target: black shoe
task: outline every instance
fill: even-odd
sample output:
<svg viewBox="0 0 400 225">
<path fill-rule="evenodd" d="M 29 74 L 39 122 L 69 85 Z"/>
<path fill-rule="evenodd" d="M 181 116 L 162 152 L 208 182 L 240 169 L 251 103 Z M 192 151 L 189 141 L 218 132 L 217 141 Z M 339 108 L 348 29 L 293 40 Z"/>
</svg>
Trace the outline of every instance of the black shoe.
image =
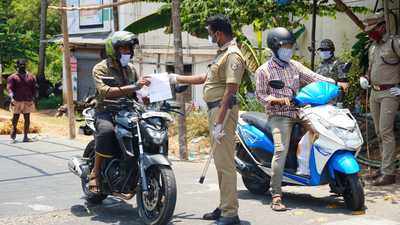
<svg viewBox="0 0 400 225">
<path fill-rule="evenodd" d="M 26 137 L 23 138 L 23 142 L 32 142 L 32 139 L 31 139 L 26 136 Z"/>
<path fill-rule="evenodd" d="M 374 180 L 380 177 L 382 174 L 380 170 L 377 170 L 371 173 L 372 174 L 367 174 L 365 177 L 365 179 L 370 180 Z"/>
<path fill-rule="evenodd" d="M 373 184 L 371 185 L 376 186 L 385 186 L 393 184 L 397 183 L 396 182 L 395 175 L 383 175 L 379 177 L 373 182 Z"/>
<path fill-rule="evenodd" d="M 217 220 L 216 225 L 241 225 L 241 224 L 240 220 L 238 216 L 234 216 L 236 217 L 221 217 Z"/>
<path fill-rule="evenodd" d="M 216 208 L 213 212 L 204 214 L 203 216 L 203 220 L 216 220 L 220 218 L 221 216 L 221 210 L 218 208 Z"/>
<path fill-rule="evenodd" d="M 12 130 L 10 134 L 10 138 L 13 140 L 17 139 L 16 138 L 16 132 L 17 134 L 16 130 Z"/>
</svg>

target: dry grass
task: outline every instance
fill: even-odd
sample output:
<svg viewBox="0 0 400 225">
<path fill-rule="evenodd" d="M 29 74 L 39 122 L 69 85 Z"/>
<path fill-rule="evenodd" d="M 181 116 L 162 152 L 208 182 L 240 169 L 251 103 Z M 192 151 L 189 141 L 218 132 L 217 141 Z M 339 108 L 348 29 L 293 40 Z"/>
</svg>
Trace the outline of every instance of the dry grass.
<svg viewBox="0 0 400 225">
<path fill-rule="evenodd" d="M 69 133 L 68 118 L 64 116 L 62 117 L 55 117 L 57 110 L 41 110 L 31 114 L 31 124 L 32 128 L 38 127 L 39 129 L 34 133 L 39 133 L 44 136 L 59 137 L 65 137 L 65 138 L 69 137 Z M 11 116 L 13 115 L 8 111 L 0 109 L 0 130 L 2 127 L 9 126 L 6 124 L 10 123 Z M 77 131 L 77 140 L 86 143 L 93 137 L 91 136 L 79 135 Z M 76 123 L 76 130 L 78 130 L 79 123 Z M 23 122 L 22 115 L 19 123 Z"/>
<path fill-rule="evenodd" d="M 8 121 L 1 121 L 0 124 L 0 135 L 6 135 L 11 133 L 12 128 L 12 124 L 10 120 L 6 120 Z M 31 123 L 30 126 L 29 133 L 40 133 L 41 129 L 42 128 L 38 125 L 34 123 Z M 17 125 L 17 134 L 22 134 L 24 129 L 24 121 L 20 119 Z"/>
</svg>

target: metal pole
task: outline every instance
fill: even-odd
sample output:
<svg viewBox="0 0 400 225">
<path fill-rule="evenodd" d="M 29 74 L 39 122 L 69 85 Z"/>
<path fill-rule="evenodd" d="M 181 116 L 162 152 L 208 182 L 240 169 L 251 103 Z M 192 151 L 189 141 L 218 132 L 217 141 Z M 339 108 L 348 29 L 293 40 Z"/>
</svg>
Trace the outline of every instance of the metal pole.
<svg viewBox="0 0 400 225">
<path fill-rule="evenodd" d="M 68 118 L 69 120 L 69 135 L 70 139 L 74 139 L 76 135 L 75 125 L 75 121 L 74 108 L 73 101 L 72 78 L 71 70 L 70 57 L 70 50 L 69 39 L 68 28 L 67 15 L 66 10 L 61 9 L 61 14 L 62 27 L 63 37 L 63 43 L 64 47 L 63 49 L 65 66 L 64 68 L 66 72 L 67 97 Z M 66 7 L 66 0 L 61 0 L 61 7 Z"/>
<path fill-rule="evenodd" d="M 313 12 L 312 19 L 312 32 L 311 49 L 311 69 L 314 70 L 315 68 L 315 63 L 316 45 L 316 24 L 317 4 L 317 0 L 313 0 L 313 7 L 312 14 Z"/>
</svg>

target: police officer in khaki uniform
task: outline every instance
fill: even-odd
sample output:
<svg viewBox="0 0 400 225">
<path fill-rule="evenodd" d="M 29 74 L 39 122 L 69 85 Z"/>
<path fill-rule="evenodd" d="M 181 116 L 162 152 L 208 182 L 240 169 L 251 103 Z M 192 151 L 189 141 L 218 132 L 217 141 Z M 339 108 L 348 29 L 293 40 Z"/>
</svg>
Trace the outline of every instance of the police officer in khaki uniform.
<svg viewBox="0 0 400 225">
<path fill-rule="evenodd" d="M 379 139 L 380 147 L 382 154 L 382 163 L 380 171 L 374 173 L 368 178 L 374 179 L 373 186 L 380 186 L 389 185 L 395 183 L 395 152 L 396 146 L 394 132 L 394 121 L 399 105 L 400 97 L 396 95 L 397 86 L 400 82 L 400 37 L 396 36 L 391 36 L 386 30 L 386 25 L 384 17 L 382 13 L 367 18 L 364 22 L 366 26 L 365 30 L 368 34 L 373 43 L 369 51 L 369 67 L 367 76 L 370 81 L 372 90 L 370 100 L 370 108 L 372 115 L 376 132 Z"/>
<path fill-rule="evenodd" d="M 208 220 L 217 220 L 215 224 L 222 225 L 231 225 L 240 224 L 238 213 L 237 182 L 234 160 L 234 156 L 235 148 L 234 144 L 235 130 L 237 124 L 239 107 L 235 95 L 240 85 L 245 69 L 245 61 L 234 39 L 230 22 L 225 16 L 219 15 L 208 18 L 207 24 L 210 42 L 217 43 L 219 47 L 218 52 L 209 68 L 209 72 L 204 75 L 183 76 L 174 74 L 170 74 L 170 79 L 171 83 L 204 84 L 204 99 L 208 106 L 208 116 L 210 133 L 212 138 L 210 147 L 215 148 L 214 155 L 214 161 L 217 170 L 220 192 L 220 203 L 217 209 L 210 213 L 204 214 L 203 219 Z"/>
</svg>

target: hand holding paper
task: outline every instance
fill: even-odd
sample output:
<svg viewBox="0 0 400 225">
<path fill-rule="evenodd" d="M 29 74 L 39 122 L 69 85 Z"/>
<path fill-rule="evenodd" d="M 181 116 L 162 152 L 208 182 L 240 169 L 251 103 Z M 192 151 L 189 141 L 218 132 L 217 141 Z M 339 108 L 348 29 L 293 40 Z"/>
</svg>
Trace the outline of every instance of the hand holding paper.
<svg viewBox="0 0 400 225">
<path fill-rule="evenodd" d="M 161 73 L 157 74 L 153 74 L 149 75 L 151 78 L 151 83 L 149 87 L 149 93 L 150 101 L 151 103 L 156 102 L 167 100 L 172 98 L 172 94 L 170 84 L 170 79 L 167 73 Z"/>
</svg>

